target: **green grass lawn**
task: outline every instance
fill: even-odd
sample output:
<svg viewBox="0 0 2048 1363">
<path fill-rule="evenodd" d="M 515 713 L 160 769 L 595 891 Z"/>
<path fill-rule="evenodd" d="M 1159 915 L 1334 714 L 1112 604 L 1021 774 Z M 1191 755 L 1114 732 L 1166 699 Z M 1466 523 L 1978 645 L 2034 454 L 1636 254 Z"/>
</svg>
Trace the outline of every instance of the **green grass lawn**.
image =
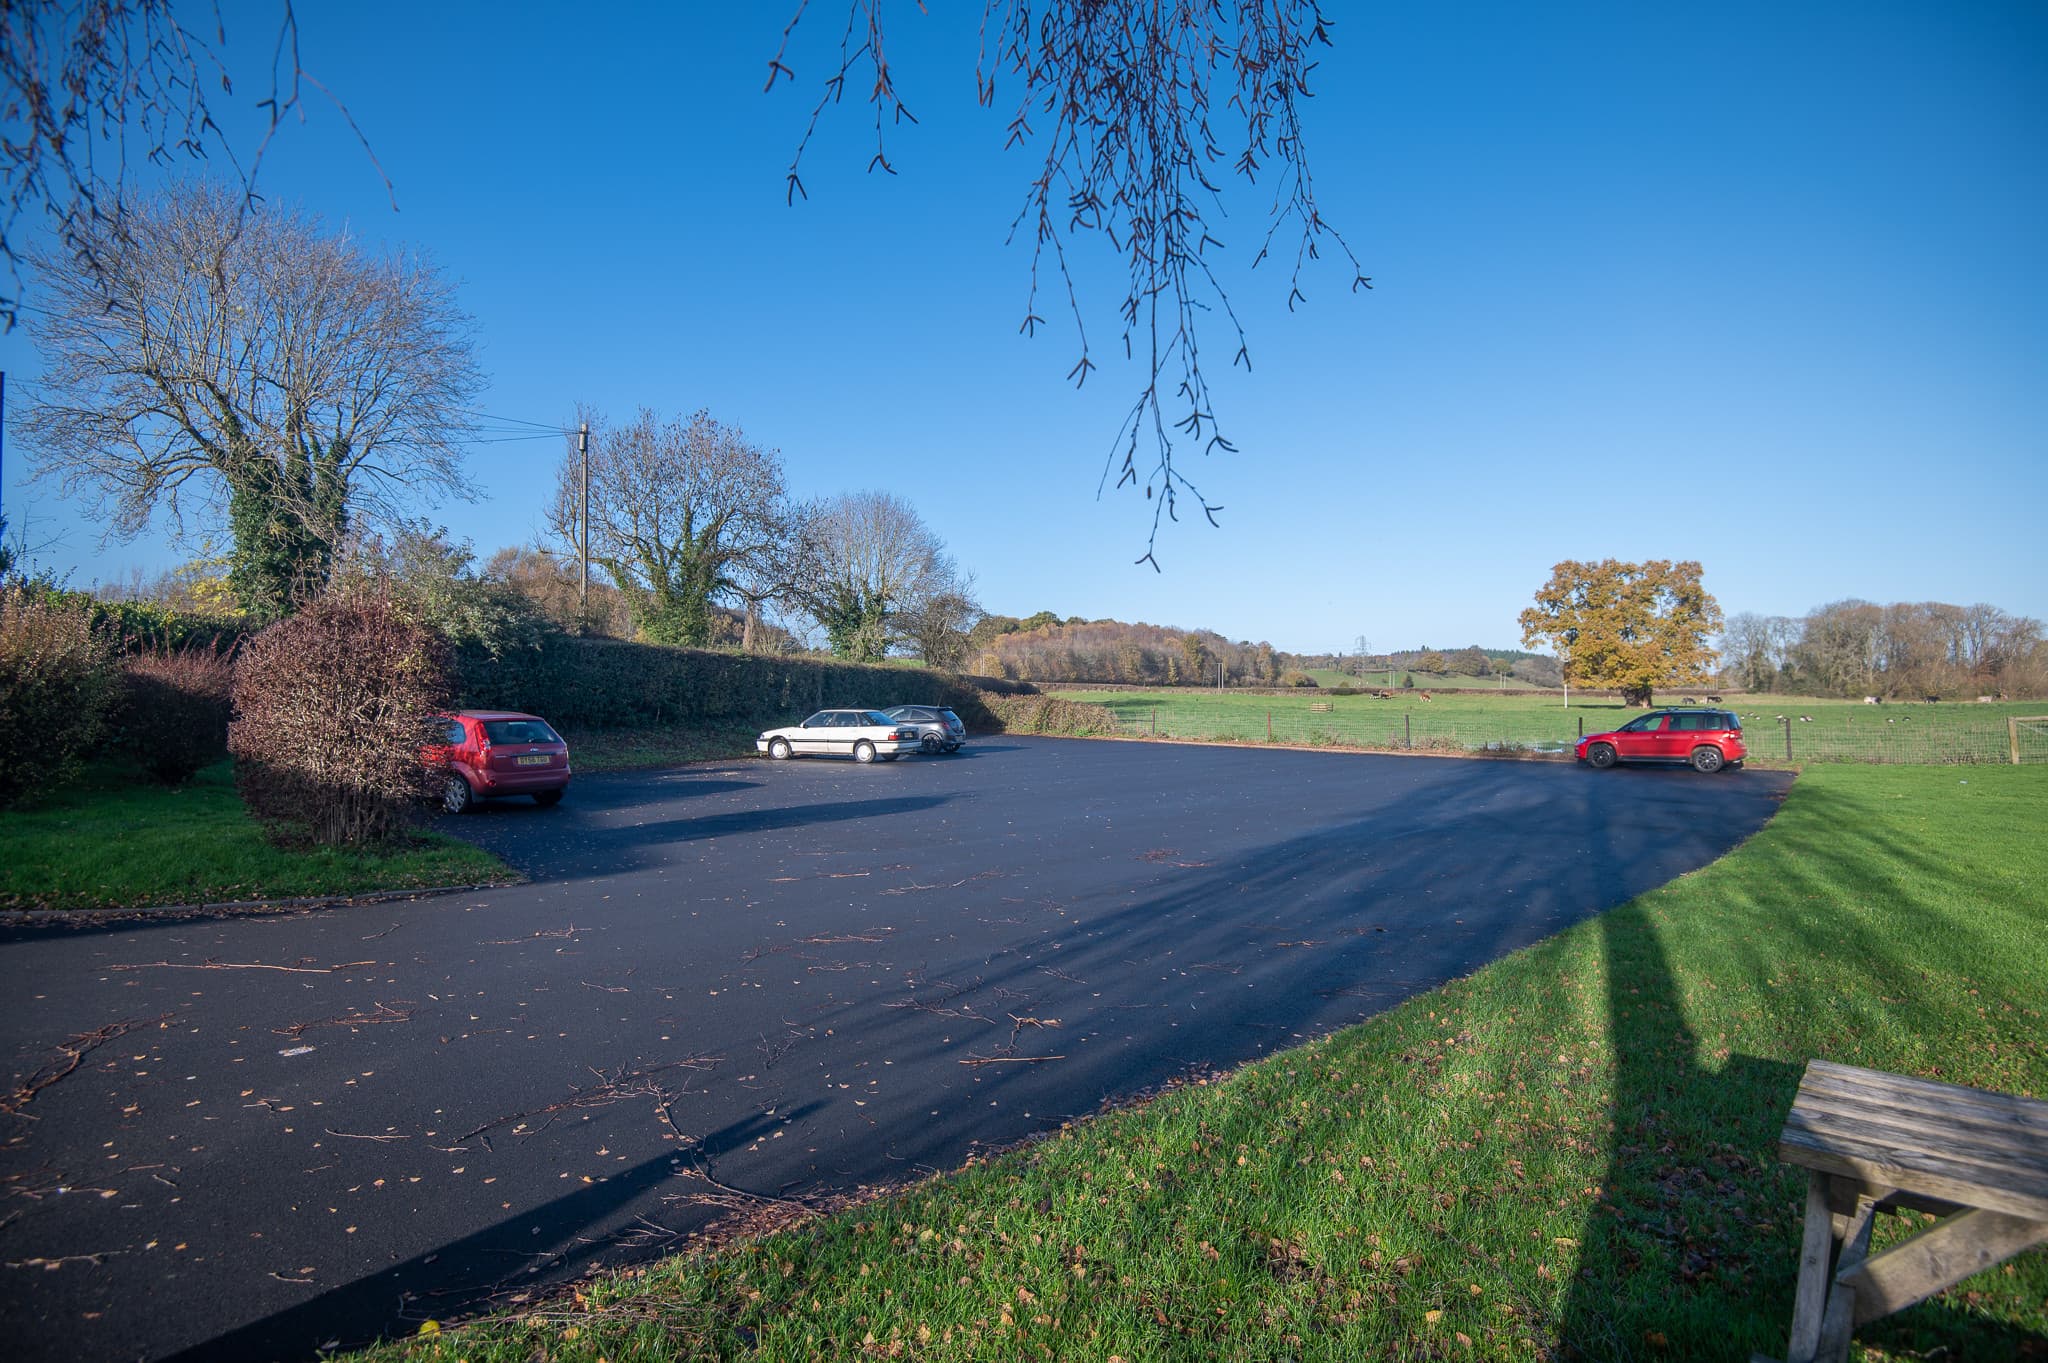
<svg viewBox="0 0 2048 1363">
<path fill-rule="evenodd" d="M 2048 769 L 1831 766 L 1806 771 L 1772 824 L 1724 860 L 1360 1026 L 1134 1108 L 1064 1127 L 1042 1142 L 829 1217 L 596 1280 L 554 1303 L 386 1348 L 379 1357 L 490 1360 L 919 1358 L 924 1359 L 1748 1359 L 1752 1350 L 1783 1353 L 1805 1185 L 1773 1152 L 1803 1064 L 1813 1056 L 2048 1098 Z M 2037 1359 L 2048 1324 L 2048 1255 L 2037 1251 L 1863 1334 L 1861 1358 Z"/>
<path fill-rule="evenodd" d="M 177 790 L 149 783 L 125 765 L 101 765 L 41 802 L 12 810 L 0 819 L 0 908 L 92 909 L 334 895 L 517 879 L 499 859 L 455 838 L 424 832 L 408 845 L 385 851 L 281 850 L 266 842 L 234 790 L 230 766 L 224 761 Z"/>
<path fill-rule="evenodd" d="M 1117 714 L 1126 734 L 1180 739 L 1265 742 L 1394 750 L 1471 751 L 1493 746 L 1559 749 L 1581 735 L 1614 727 L 1637 712 L 1608 697 L 1564 703 L 1561 694 L 1513 695 L 1478 689 L 1435 691 L 1423 701 L 1420 688 L 1382 701 L 1370 695 L 1336 696 L 1309 691 L 1270 694 L 1181 690 L 1059 691 L 1061 698 L 1103 706 Z M 2008 761 L 2008 716 L 2048 714 L 2048 701 L 1865 706 L 1858 702 L 1801 697 L 1726 697 L 1726 706 L 1741 715 L 1753 764 L 1792 768 L 1814 761 L 1870 761 L 1915 764 L 1964 762 L 1995 763 Z M 2048 757 L 2048 744 L 2035 737 L 2028 751 L 2037 761 Z M 1680 703 L 1685 693 L 1658 696 L 1660 704 Z"/>
</svg>

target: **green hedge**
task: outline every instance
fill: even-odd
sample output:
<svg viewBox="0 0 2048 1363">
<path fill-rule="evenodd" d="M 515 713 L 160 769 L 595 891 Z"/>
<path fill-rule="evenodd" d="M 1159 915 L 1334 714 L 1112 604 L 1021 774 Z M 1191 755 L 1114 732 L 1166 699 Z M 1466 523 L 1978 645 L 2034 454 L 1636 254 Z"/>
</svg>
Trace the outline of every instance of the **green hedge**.
<svg viewBox="0 0 2048 1363">
<path fill-rule="evenodd" d="M 821 708 L 886 707 L 906 703 L 952 705 L 972 730 L 999 730 L 997 715 L 980 701 L 980 690 L 1017 694 L 1020 683 L 954 676 L 925 669 L 873 666 L 770 655 L 727 653 L 607 639 L 558 636 L 535 648 L 492 657 L 480 650 L 462 649 L 456 659 L 456 701 L 462 708 L 519 710 L 540 714 L 562 728 L 614 729 L 673 725 L 759 727 L 793 722 Z"/>
<path fill-rule="evenodd" d="M 22 599 L 36 599 L 52 606 L 85 610 L 95 628 L 106 632 L 124 653 L 176 652 L 191 648 L 232 652 L 254 629 L 248 622 L 236 618 L 187 613 L 153 602 L 103 601 L 86 592 L 62 588 L 48 579 L 31 579 L 13 588 Z"/>
</svg>

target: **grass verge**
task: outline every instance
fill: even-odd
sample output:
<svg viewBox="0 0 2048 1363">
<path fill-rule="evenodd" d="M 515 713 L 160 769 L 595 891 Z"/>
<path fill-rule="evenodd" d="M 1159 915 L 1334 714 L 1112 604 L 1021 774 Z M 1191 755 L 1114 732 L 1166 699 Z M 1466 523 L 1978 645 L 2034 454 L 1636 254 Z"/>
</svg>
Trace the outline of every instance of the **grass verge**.
<svg viewBox="0 0 2048 1363">
<path fill-rule="evenodd" d="M 1360 1026 L 1241 1070 L 1069 1128 L 1004 1157 L 775 1233 L 597 1278 L 542 1308 L 388 1345 L 376 1358 L 495 1360 L 916 1358 L 923 1359 L 1747 1359 L 1753 1349 L 1781 1354 L 1790 1317 L 1804 1181 L 1774 1159 L 1776 1135 L 1806 1059 L 1818 1057 L 2048 1097 L 2048 771 L 1831 767 L 1806 772 L 1772 825 L 1724 860 Z M 2048 1256 L 2038 1251 L 1864 1332 L 1862 1358 L 2035 1359 L 2048 1332 Z"/>
<path fill-rule="evenodd" d="M 425 832 L 403 847 L 371 853 L 326 849 L 284 851 L 267 843 L 234 790 L 230 765 L 222 762 L 176 790 L 147 782 L 127 766 L 101 765 L 38 804 L 10 811 L 0 823 L 0 907 L 74 910 L 342 895 L 517 878 L 498 858 L 454 838 Z"/>
</svg>

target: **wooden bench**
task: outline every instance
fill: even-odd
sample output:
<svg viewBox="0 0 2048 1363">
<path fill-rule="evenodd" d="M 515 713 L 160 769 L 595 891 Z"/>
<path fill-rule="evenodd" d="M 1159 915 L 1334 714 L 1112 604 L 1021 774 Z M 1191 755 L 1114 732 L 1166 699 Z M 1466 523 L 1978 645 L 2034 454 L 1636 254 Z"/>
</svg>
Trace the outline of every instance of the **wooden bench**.
<svg viewBox="0 0 2048 1363">
<path fill-rule="evenodd" d="M 1779 1159 L 1809 1170 L 1804 1236 L 1788 1357 L 1790 1363 L 1842 1363 L 1854 1328 L 1903 1309 L 2034 1246 L 2048 1243 L 2048 1103 L 1816 1060 L 1808 1065 L 1780 1138 Z M 1873 1256 L 1868 1252 L 1873 1220 L 1879 1211 L 1932 1211 L 1943 1219 Z"/>
</svg>

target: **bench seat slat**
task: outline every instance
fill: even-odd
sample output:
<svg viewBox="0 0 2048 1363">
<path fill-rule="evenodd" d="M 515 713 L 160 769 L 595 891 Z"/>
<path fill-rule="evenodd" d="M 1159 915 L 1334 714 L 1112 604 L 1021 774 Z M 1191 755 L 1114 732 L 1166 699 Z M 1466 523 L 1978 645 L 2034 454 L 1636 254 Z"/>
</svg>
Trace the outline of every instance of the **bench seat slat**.
<svg viewBox="0 0 2048 1363">
<path fill-rule="evenodd" d="M 1830 1124 L 1825 1117 L 1796 1110 L 1789 1114 L 1780 1139 L 1779 1155 L 1787 1162 L 1832 1173 L 1853 1175 L 1872 1183 L 1935 1196 L 1961 1204 L 2048 1219 L 2048 1162 L 2037 1160 L 2031 1165 L 1952 1157 L 1946 1152 L 1931 1151 L 1910 1133 L 1889 1140 L 1885 1131 L 1863 1124 L 1847 1127 Z"/>
<path fill-rule="evenodd" d="M 1829 1129 L 1852 1135 L 1868 1130 L 1869 1138 L 1927 1145 L 1954 1160 L 2016 1165 L 2022 1169 L 2048 1170 L 2048 1138 L 1982 1122 L 1940 1118 L 1901 1107 L 1880 1107 L 1833 1095 L 1802 1094 L 1794 1110 Z"/>
<path fill-rule="evenodd" d="M 1800 1100 L 1811 1094 L 1829 1094 L 1884 1106 L 1903 1106 L 1922 1113 L 1939 1114 L 1972 1123 L 1987 1123 L 2048 1138 L 2048 1102 L 1967 1088 L 1938 1081 L 1882 1073 L 1821 1061 L 1811 1062 L 1800 1086 Z"/>
</svg>

